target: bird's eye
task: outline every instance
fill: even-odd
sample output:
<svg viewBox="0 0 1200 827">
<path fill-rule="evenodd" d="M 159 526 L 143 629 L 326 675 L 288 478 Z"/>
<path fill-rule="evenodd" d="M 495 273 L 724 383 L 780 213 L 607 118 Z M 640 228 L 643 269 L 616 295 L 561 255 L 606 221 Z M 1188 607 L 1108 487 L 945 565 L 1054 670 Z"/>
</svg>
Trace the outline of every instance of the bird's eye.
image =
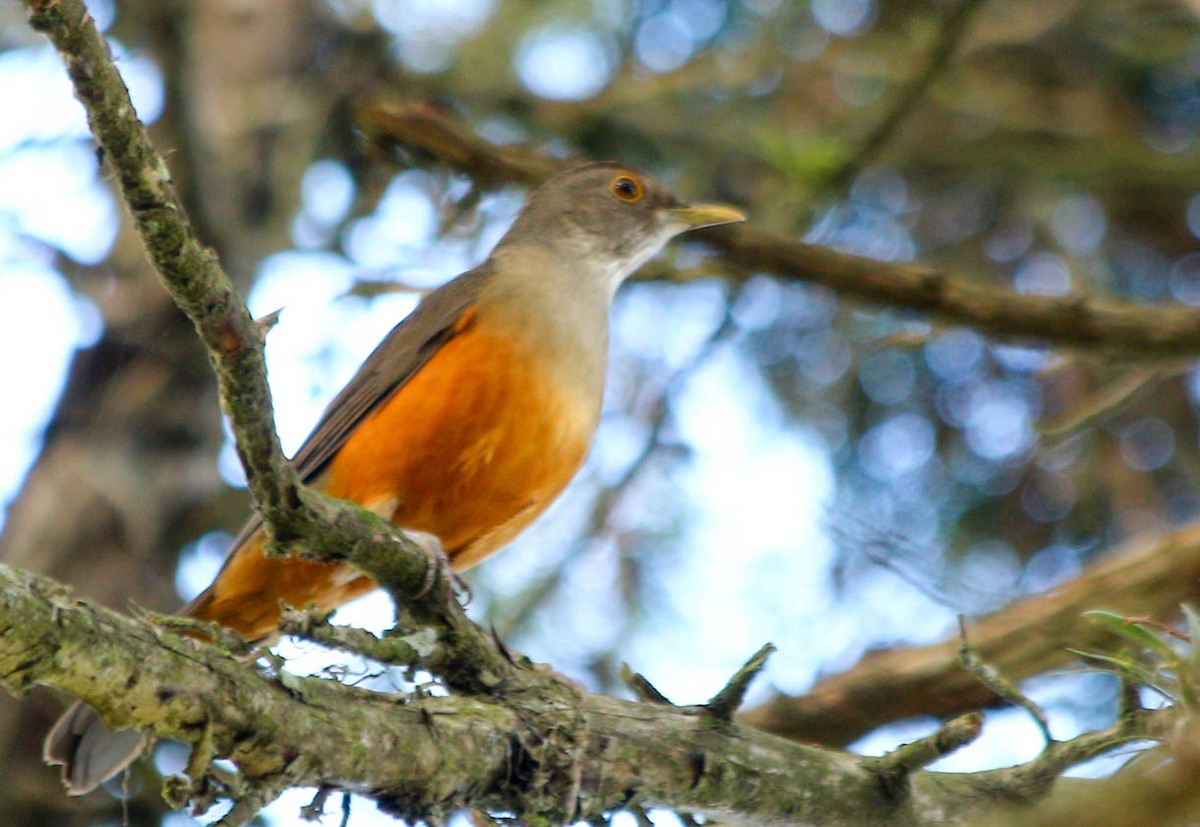
<svg viewBox="0 0 1200 827">
<path fill-rule="evenodd" d="M 644 196 L 644 190 L 640 181 L 631 175 L 623 174 L 614 179 L 610 184 L 609 188 L 613 195 L 625 202 L 631 203 L 639 201 Z"/>
</svg>

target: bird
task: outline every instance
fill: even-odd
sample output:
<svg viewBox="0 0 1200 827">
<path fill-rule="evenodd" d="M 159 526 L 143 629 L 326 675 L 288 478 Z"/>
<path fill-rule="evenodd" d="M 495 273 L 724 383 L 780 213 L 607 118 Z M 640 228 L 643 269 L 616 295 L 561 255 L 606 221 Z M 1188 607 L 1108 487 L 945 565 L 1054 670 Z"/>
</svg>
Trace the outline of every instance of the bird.
<svg viewBox="0 0 1200 827">
<path fill-rule="evenodd" d="M 331 402 L 291 461 L 301 480 L 331 496 L 350 500 L 388 519 L 459 573 L 507 545 L 555 500 L 582 465 L 599 422 L 607 366 L 609 306 L 619 285 L 675 236 L 697 228 L 746 220 L 742 212 L 720 204 L 685 204 L 651 178 L 611 161 L 571 168 L 532 190 L 512 225 L 483 263 L 428 294 L 381 342 Z M 214 581 L 180 613 L 224 626 L 251 642 L 270 641 L 276 634 L 282 605 L 328 611 L 377 587 L 367 575 L 346 562 L 325 563 L 295 555 L 265 557 L 266 528 L 257 514 L 247 521 Z M 141 753 L 146 739 L 134 729 L 110 731 L 91 708 L 79 701 L 65 712 L 46 737 L 42 756 L 49 765 L 60 765 L 67 794 L 83 795 L 121 771 Z"/>
</svg>

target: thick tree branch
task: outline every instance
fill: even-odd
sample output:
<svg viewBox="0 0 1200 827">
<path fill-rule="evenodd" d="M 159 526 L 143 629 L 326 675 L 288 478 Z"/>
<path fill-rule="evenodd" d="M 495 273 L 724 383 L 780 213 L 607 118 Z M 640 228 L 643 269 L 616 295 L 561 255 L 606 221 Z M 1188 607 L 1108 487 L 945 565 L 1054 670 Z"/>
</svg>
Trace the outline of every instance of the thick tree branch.
<svg viewBox="0 0 1200 827">
<path fill-rule="evenodd" d="M 953 276 L 938 268 L 924 265 L 887 263 L 797 241 L 789 236 L 745 224 L 704 230 L 703 239 L 722 252 L 728 264 L 726 277 L 743 280 L 758 272 L 824 286 L 847 298 L 928 314 L 943 321 L 966 325 L 1005 340 L 1039 340 L 1049 344 L 1106 352 L 1128 358 L 1157 358 L 1200 354 L 1200 310 L 1173 306 L 1154 307 L 1081 295 L 1062 297 L 1031 296 Z M 533 155 L 527 148 L 494 146 L 476 136 L 469 127 L 424 105 L 380 102 L 362 108 L 360 118 L 366 132 L 379 144 L 397 144 L 427 152 L 485 184 L 534 184 L 571 163 Z"/>
<path fill-rule="evenodd" d="M 1012 771 L 947 776 L 914 769 L 921 761 L 893 762 L 800 745 L 716 719 L 703 708 L 634 703 L 580 692 L 562 683 L 552 691 L 506 693 L 489 698 L 396 696 L 362 690 L 336 682 L 246 666 L 217 648 L 71 597 L 67 589 L 45 579 L 0 565 L 0 686 L 17 693 L 36 685 L 54 686 L 86 700 L 116 726 L 131 726 L 200 746 L 192 772 L 204 776 L 209 758 L 230 757 L 238 764 L 245 800 L 256 801 L 255 793 L 301 784 L 367 793 L 407 820 L 436 819 L 462 807 L 489 808 L 566 823 L 630 804 L 672 807 L 738 823 L 850 825 L 954 824 L 1026 789 L 1028 778 Z M 1072 763 L 1085 760 L 1150 730 L 1127 724 L 1058 746 Z M 971 739 L 955 736 L 941 750 Z M 206 781 L 193 777 L 189 791 Z"/>
<path fill-rule="evenodd" d="M 1166 619 L 1175 615 L 1180 604 L 1200 597 L 1200 526 L 1193 526 L 1162 537 L 1146 547 L 1122 549 L 1055 590 L 1019 601 L 970 624 L 971 647 L 984 661 L 1017 681 L 1064 667 L 1076 659 L 1065 647 L 1102 648 L 1110 636 L 1082 615 L 1088 609 L 1103 608 L 1123 615 Z M 870 653 L 848 671 L 823 680 L 802 697 L 780 696 L 742 714 L 741 720 L 756 727 L 805 742 L 832 745 L 845 745 L 884 723 L 918 715 L 947 716 L 997 704 L 1001 700 L 959 665 L 960 640 L 955 636 L 935 645 Z"/>
</svg>

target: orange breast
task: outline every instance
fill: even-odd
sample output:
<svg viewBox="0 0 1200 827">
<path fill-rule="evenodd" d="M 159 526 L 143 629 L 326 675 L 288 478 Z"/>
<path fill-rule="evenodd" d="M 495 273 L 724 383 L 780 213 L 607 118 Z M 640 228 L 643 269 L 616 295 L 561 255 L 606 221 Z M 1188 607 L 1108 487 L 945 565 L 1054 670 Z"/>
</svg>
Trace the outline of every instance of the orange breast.
<svg viewBox="0 0 1200 827">
<path fill-rule="evenodd" d="M 390 519 L 402 527 L 437 535 L 457 568 L 465 568 L 494 551 L 541 513 L 573 477 L 585 456 L 596 422 L 599 399 L 581 399 L 578 389 L 556 387 L 533 355 L 504 336 L 475 327 L 452 340 L 382 407 L 361 424 L 330 464 L 324 489 L 332 495 L 369 505 L 394 501 Z"/>
<path fill-rule="evenodd" d="M 542 368 L 538 355 L 477 323 L 445 344 L 440 351 L 384 404 L 359 425 L 333 459 L 317 485 L 331 494 L 383 512 L 401 527 L 438 536 L 457 571 L 465 569 L 502 547 L 548 507 L 577 471 L 584 458 L 597 421 L 599 400 L 575 388 L 558 387 Z M 348 566 L 330 566 L 293 557 L 265 559 L 261 553 L 261 536 L 256 536 L 236 550 L 214 584 L 189 609 L 194 616 L 217 621 L 254 640 L 271 634 L 277 621 L 280 601 L 299 608 L 315 604 L 326 611 L 375 587 L 371 581 Z"/>
</svg>

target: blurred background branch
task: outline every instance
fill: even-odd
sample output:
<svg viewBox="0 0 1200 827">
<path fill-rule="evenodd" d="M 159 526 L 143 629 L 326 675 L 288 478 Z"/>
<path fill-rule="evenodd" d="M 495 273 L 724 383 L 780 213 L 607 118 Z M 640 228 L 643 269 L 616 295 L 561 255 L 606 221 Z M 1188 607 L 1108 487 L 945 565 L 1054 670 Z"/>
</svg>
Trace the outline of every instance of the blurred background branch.
<svg viewBox="0 0 1200 827">
<path fill-rule="evenodd" d="M 1175 307 L 1141 307 L 1075 295 L 1053 298 L 1019 294 L 971 282 L 935 268 L 887 263 L 808 244 L 750 225 L 707 230 L 701 238 L 725 255 L 737 273 L 748 275 L 759 272 L 825 286 L 848 298 L 928 313 L 940 320 L 964 324 L 1003 338 L 1040 340 L 1050 344 L 1107 351 L 1132 360 L 1200 353 L 1200 311 Z M 394 142 L 405 148 L 420 150 L 471 176 L 479 186 L 493 187 L 503 183 L 535 184 L 573 163 L 534 156 L 524 148 L 486 146 L 465 123 L 453 122 L 424 105 L 383 102 L 363 108 L 360 120 L 373 143 Z"/>
<path fill-rule="evenodd" d="M 1200 599 L 1200 529 L 1192 527 L 1129 548 L 1113 550 L 1110 556 L 1054 591 L 1021 600 L 971 623 L 970 643 L 983 659 L 1011 678 L 1022 679 L 1068 668 L 1076 659 L 1066 646 L 1104 648 L 1112 636 L 1083 617 L 1086 610 L 1099 607 L 1131 617 L 1175 617 L 1179 604 Z M 802 741 L 832 745 L 847 745 L 884 722 L 924 714 L 947 716 L 996 705 L 1000 700 L 959 666 L 958 637 L 930 646 L 872 652 L 847 671 L 821 680 L 801 697 L 780 696 L 742 714 L 742 720 L 754 726 Z"/>
</svg>

